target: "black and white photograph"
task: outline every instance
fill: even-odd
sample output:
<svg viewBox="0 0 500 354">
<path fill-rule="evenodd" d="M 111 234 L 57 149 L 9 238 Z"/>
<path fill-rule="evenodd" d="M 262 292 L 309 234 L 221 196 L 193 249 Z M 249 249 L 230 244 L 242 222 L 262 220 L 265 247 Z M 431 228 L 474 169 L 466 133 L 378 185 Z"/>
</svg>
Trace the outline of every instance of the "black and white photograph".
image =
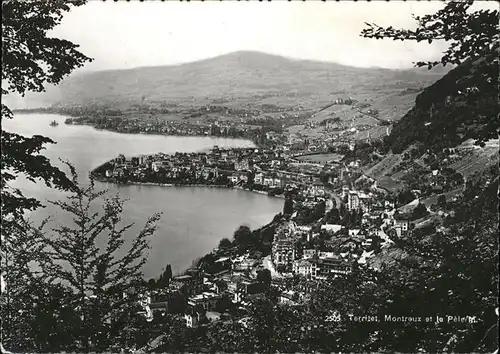
<svg viewBox="0 0 500 354">
<path fill-rule="evenodd" d="M 499 291 L 499 3 L 495 1 L 318 1 L 2 0 L 1 167 L 1 352 L 10 353 L 498 353 Z"/>
</svg>

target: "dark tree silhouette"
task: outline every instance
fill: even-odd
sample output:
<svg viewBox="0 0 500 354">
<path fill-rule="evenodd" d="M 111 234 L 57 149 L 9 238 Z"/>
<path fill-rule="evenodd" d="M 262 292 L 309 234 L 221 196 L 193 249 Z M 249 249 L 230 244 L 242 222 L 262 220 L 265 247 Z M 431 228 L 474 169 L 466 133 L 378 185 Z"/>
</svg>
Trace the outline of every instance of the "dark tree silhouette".
<svg viewBox="0 0 500 354">
<path fill-rule="evenodd" d="M 146 263 L 149 246 L 149 238 L 156 230 L 156 224 L 161 214 L 155 214 L 147 220 L 143 229 L 131 241 L 129 246 L 125 247 L 125 234 L 134 224 L 122 225 L 123 201 L 116 197 L 105 200 L 102 213 L 94 211 L 94 206 L 98 199 L 105 195 L 106 191 L 95 192 L 93 180 L 89 186 L 84 188 L 80 187 L 74 167 L 68 164 L 71 170 L 72 182 L 76 189 L 75 193 L 67 197 L 67 200 L 51 202 L 65 212 L 72 215 L 75 225 L 62 225 L 52 229 L 53 234 L 46 235 L 46 243 L 50 246 L 47 262 L 44 266 L 49 278 L 55 281 L 63 281 L 70 285 L 74 292 L 75 309 L 81 319 L 80 323 L 81 349 L 100 349 L 95 345 L 106 346 L 109 342 L 108 334 L 111 326 L 117 325 L 117 319 L 125 312 L 130 311 L 135 302 L 131 297 L 123 297 L 122 292 L 140 283 L 142 279 L 142 266 Z M 104 247 L 98 246 L 104 241 Z M 119 251 L 124 254 L 119 257 Z"/>
<path fill-rule="evenodd" d="M 171 280 L 173 275 L 172 270 L 172 268 L 170 264 L 167 264 L 164 271 L 163 272 L 160 276 L 157 282 L 157 286 L 163 288 L 168 286 L 170 281 Z"/>
<path fill-rule="evenodd" d="M 222 238 L 219 243 L 218 249 L 226 249 L 232 247 L 232 242 L 227 238 Z"/>
<path fill-rule="evenodd" d="M 336 223 L 340 222 L 340 214 L 338 209 L 334 207 L 326 214 L 326 222 L 328 223 L 332 223 L 336 224 Z"/>
<path fill-rule="evenodd" d="M 413 210 L 412 214 L 412 218 L 413 220 L 421 218 L 427 215 L 428 213 L 428 212 L 424 204 L 423 203 L 419 203 Z"/>
<path fill-rule="evenodd" d="M 446 204 L 446 199 L 445 195 L 439 195 L 438 199 L 437 200 L 437 205 L 440 207 L 444 207 Z"/>
<path fill-rule="evenodd" d="M 252 239 L 252 233 L 249 227 L 245 225 L 241 225 L 234 233 L 234 238 L 236 245 L 243 247 L 246 247 L 251 243 Z"/>
<path fill-rule="evenodd" d="M 402 191 L 398 194 L 397 199 L 399 205 L 405 205 L 413 201 L 415 198 L 414 194 L 409 190 L 406 190 Z"/>
<path fill-rule="evenodd" d="M 283 210 L 283 214 L 287 215 L 291 215 L 293 212 L 293 199 L 289 197 L 285 199 Z"/>
<path fill-rule="evenodd" d="M 257 280 L 266 285 L 267 286 L 269 286 L 271 282 L 271 274 L 269 270 L 267 269 L 262 269 L 264 270 L 260 270 L 257 274 Z"/>
</svg>

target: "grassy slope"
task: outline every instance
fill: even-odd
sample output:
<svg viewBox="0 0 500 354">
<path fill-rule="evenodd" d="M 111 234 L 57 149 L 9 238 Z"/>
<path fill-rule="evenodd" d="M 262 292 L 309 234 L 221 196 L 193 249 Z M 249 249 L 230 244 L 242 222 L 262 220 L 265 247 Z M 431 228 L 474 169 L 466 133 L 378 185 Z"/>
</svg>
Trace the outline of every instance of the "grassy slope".
<svg viewBox="0 0 500 354">
<path fill-rule="evenodd" d="M 318 154 L 306 155 L 297 157 L 297 160 L 304 161 L 319 163 L 325 163 L 331 161 L 339 161 L 342 159 L 343 155 L 338 154 L 334 153 L 331 153 L 327 154 Z"/>
<path fill-rule="evenodd" d="M 390 175 L 393 168 L 400 164 L 402 161 L 402 155 L 389 153 L 382 160 L 375 164 L 370 166 L 365 166 L 364 173 L 368 176 L 376 180 L 377 180 L 377 186 L 385 189 L 394 191 L 400 189 L 403 185 L 402 183 L 388 175 Z"/>
<path fill-rule="evenodd" d="M 463 174 L 466 178 L 478 171 L 483 171 L 493 164 L 498 164 L 499 160 L 499 144 L 498 140 L 490 140 L 484 148 L 475 146 L 469 141 L 463 143 L 456 148 L 460 150 L 464 149 L 471 151 L 470 155 L 465 155 L 448 166 Z M 366 166 L 364 170 L 365 174 L 377 180 L 379 186 L 390 190 L 399 188 L 403 185 L 399 182 L 406 174 L 411 173 L 403 169 L 395 173 L 392 173 L 393 168 L 400 164 L 402 160 L 402 156 L 408 149 L 401 154 L 395 154 L 391 153 L 385 156 L 382 160 L 375 164 L 370 166 Z M 446 194 L 447 197 L 451 197 L 457 194 L 461 189 L 460 187 L 459 191 L 451 191 Z M 429 201 L 437 200 L 437 196 L 433 199 Z"/>
<path fill-rule="evenodd" d="M 373 178 L 377 179 L 391 172 L 393 168 L 401 163 L 402 159 L 401 154 L 395 154 L 389 153 L 380 161 L 376 164 L 370 167 L 365 170 L 365 174 Z"/>
</svg>

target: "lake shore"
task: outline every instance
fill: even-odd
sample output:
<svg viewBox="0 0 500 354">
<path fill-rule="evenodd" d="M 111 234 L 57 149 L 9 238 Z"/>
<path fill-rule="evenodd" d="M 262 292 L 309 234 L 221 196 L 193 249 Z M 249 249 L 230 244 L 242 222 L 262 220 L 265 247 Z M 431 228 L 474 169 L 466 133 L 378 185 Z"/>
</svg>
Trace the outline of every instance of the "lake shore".
<svg viewBox="0 0 500 354">
<path fill-rule="evenodd" d="M 94 180 L 103 183 L 112 183 L 116 185 L 130 185 L 166 187 L 184 187 L 193 188 L 197 187 L 210 188 L 221 188 L 239 190 L 256 193 L 270 197 L 285 199 L 285 197 L 281 195 L 270 195 L 264 191 L 252 190 L 237 186 L 218 185 L 198 184 L 179 184 L 165 183 L 143 182 L 137 181 L 122 183 L 118 183 L 109 180 L 105 178 L 94 176 Z"/>
<path fill-rule="evenodd" d="M 166 264 L 171 264 L 173 269 L 183 270 L 191 266 L 193 260 L 211 251 L 224 236 L 230 238 L 239 226 L 245 224 L 253 230 L 267 224 L 283 207 L 283 200 L 278 198 L 265 198 L 253 193 L 238 193 L 225 188 L 199 188 L 184 189 L 180 188 L 122 187 L 114 183 L 99 184 L 95 186 L 100 190 L 108 190 L 109 195 L 119 194 L 126 201 L 123 212 L 123 224 L 134 224 L 128 234 L 133 235 L 140 232 L 142 223 L 155 213 L 159 212 L 163 214 L 154 237 L 150 238 L 151 246 L 147 262 L 142 270 L 146 279 L 159 276 Z M 73 162 L 81 183 L 88 186 L 89 180 L 88 175 L 90 171 L 121 154 L 132 156 L 155 154 L 160 151 L 170 155 L 177 152 L 194 153 L 213 148 L 214 144 L 224 149 L 253 147 L 253 144 L 237 139 L 206 137 L 186 137 L 164 136 L 149 134 L 130 134 L 100 131 L 88 126 L 64 125 L 65 115 L 45 114 L 24 114 L 16 113 L 15 119 L 4 122 L 6 130 L 27 136 L 38 135 L 46 136 L 56 142 L 43 151 L 43 155 L 57 166 L 64 170 L 64 166 L 60 165 L 59 158 Z M 64 196 L 42 184 L 34 185 L 29 181 L 17 179 L 15 186 L 31 197 L 41 200 L 57 200 Z M 44 207 L 29 215 L 35 224 L 42 222 L 45 218 L 57 215 L 57 222 L 63 225 L 69 225 L 73 222 L 71 216 L 49 203 Z M 50 122 L 54 120 L 59 122 L 59 127 L 51 127 Z M 126 248 L 117 253 L 117 257 L 123 256 Z"/>
<path fill-rule="evenodd" d="M 69 126 L 76 126 L 89 127 L 100 132 L 108 132 L 117 134 L 130 135 L 156 136 L 167 137 L 192 138 L 208 138 L 229 140 L 238 141 L 244 141 L 250 143 L 248 147 L 265 148 L 259 142 L 247 137 L 238 137 L 214 135 L 198 134 L 183 134 L 171 132 L 163 132 L 155 131 L 151 132 L 145 131 L 122 131 L 110 128 L 100 128 L 90 122 L 86 123 L 74 122 L 69 124 L 65 121 L 59 123 Z M 19 109 L 17 110 L 13 110 L 13 113 L 28 115 L 48 114 L 68 118 L 78 118 L 80 117 L 70 116 L 68 114 L 55 111 L 47 111 L 43 109 L 35 109 L 25 110 Z"/>
</svg>

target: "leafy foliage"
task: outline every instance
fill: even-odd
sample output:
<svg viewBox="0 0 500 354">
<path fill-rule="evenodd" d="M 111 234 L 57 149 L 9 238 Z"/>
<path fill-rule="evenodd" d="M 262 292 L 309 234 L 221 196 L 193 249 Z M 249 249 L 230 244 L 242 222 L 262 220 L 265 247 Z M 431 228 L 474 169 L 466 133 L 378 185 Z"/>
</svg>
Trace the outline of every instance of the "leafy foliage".
<svg viewBox="0 0 500 354">
<path fill-rule="evenodd" d="M 38 135 L 27 137 L 2 130 L 1 150 L 2 169 L 1 174 L 2 238 L 2 274 L 6 282 L 6 292 L 2 299 L 2 318 L 8 318 L 8 324 L 2 328 L 4 342 L 16 350 L 59 350 L 60 344 L 69 349 L 73 348 L 74 338 L 66 326 L 74 317 L 71 305 L 63 300 L 67 298 L 68 290 L 59 285 L 44 285 L 45 275 L 35 272 L 32 267 L 42 267 L 48 260 L 44 251 L 44 241 L 40 230 L 35 230 L 24 219 L 24 211 L 35 210 L 43 205 L 38 200 L 24 196 L 20 190 L 10 187 L 9 183 L 22 174 L 31 182 L 43 181 L 47 186 L 69 191 L 74 189 L 72 181 L 60 170 L 52 165 L 48 159 L 40 154 L 47 144 L 56 143 L 50 139 Z M 91 59 L 79 52 L 76 45 L 68 41 L 48 36 L 48 32 L 61 22 L 63 12 L 69 11 L 72 6 L 81 6 L 85 1 L 8 1 L 2 1 L 2 96 L 12 93 L 43 92 L 46 84 L 57 84 L 69 73 Z M 2 102 L 1 109 L 1 119 L 13 119 L 12 111 Z M 64 333 L 59 340 L 54 333 Z"/>
<path fill-rule="evenodd" d="M 310 209 L 307 207 L 303 207 L 298 210 L 298 214 L 296 218 L 297 223 L 304 225 L 310 224 L 319 220 L 325 215 L 326 205 L 325 201 L 321 201 L 317 203 Z"/>
<path fill-rule="evenodd" d="M 325 219 L 326 223 L 334 224 L 338 224 L 340 221 L 340 216 L 339 209 L 335 208 L 333 208 L 325 215 Z"/>
<path fill-rule="evenodd" d="M 122 225 L 123 202 L 116 197 L 105 199 L 102 212 L 95 211 L 95 204 L 105 195 L 105 191 L 95 192 L 93 180 L 88 187 L 80 187 L 74 167 L 69 165 L 75 192 L 64 201 L 51 202 L 65 212 L 73 215 L 74 226 L 64 225 L 53 227 L 49 233 L 45 231 L 46 222 L 36 229 L 28 225 L 21 225 L 6 247 L 6 271 L 7 289 L 2 308 L 10 325 L 4 328 L 5 344 L 12 348 L 22 350 L 86 349 L 101 350 L 109 347 L 127 324 L 129 316 L 135 312 L 136 293 L 124 297 L 124 292 L 134 289 L 140 292 L 142 281 L 141 268 L 147 261 L 148 239 L 155 231 L 160 214 L 156 214 L 148 219 L 143 229 L 131 241 L 124 237 L 134 224 Z M 165 271 L 164 277 L 171 276 L 171 269 Z"/>
<path fill-rule="evenodd" d="M 476 316 L 477 322 L 471 325 L 462 325 L 457 331 L 457 323 L 435 329 L 434 334 L 427 332 L 429 351 L 443 351 L 447 342 L 449 350 L 464 352 L 491 351 L 499 345 L 496 337 L 486 335 L 489 329 L 498 322 L 493 310 L 498 306 L 498 270 L 496 265 L 498 261 L 498 240 L 497 233 L 498 225 L 496 192 L 498 191 L 498 175 L 487 174 L 469 186 L 461 199 L 452 204 L 456 214 L 450 219 L 451 229 L 437 233 L 428 231 L 416 239 L 412 238 L 404 248 L 417 262 L 403 263 L 400 269 L 394 269 L 394 277 L 412 280 L 407 285 L 405 307 L 419 313 L 438 313 Z M 393 306 L 398 306 L 401 300 L 393 302 Z"/>
<path fill-rule="evenodd" d="M 161 214 L 156 214 L 148 219 L 143 229 L 133 240 L 129 248 L 122 257 L 117 253 L 124 248 L 125 240 L 124 235 L 134 224 L 121 226 L 123 203 L 118 197 L 104 200 L 103 213 L 92 212 L 92 204 L 105 194 L 105 191 L 95 192 L 93 180 L 87 188 L 77 187 L 75 193 L 67 197 L 67 201 L 56 201 L 51 203 L 74 216 L 74 227 L 64 225 L 53 229 L 54 234 L 45 239 L 49 246 L 50 261 L 46 270 L 52 279 L 65 281 L 76 291 L 77 311 L 81 317 L 82 335 L 90 336 L 103 331 L 108 321 L 113 321 L 130 301 L 123 298 L 121 292 L 141 280 L 141 268 L 147 262 L 148 238 L 156 231 L 156 224 Z M 73 185 L 78 186 L 77 175 L 74 168 L 69 163 Z M 100 248 L 98 238 L 104 238 L 105 246 Z M 89 338 L 84 338 L 82 343 L 85 347 Z M 104 338 L 94 338 L 94 342 L 104 340 Z"/>
<path fill-rule="evenodd" d="M 449 47 L 444 53 L 440 61 L 424 62 L 417 62 L 415 66 L 427 66 L 430 70 L 433 66 L 451 64 L 459 65 L 469 58 L 476 59 L 493 49 L 493 44 L 500 39 L 500 33 L 498 29 L 498 10 L 480 10 L 472 12 L 467 12 L 475 1 L 467 0 L 465 1 L 449 1 L 445 7 L 434 14 L 414 17 L 418 24 L 416 30 L 400 29 L 395 29 L 391 26 L 387 28 L 367 23 L 368 28 L 364 29 L 361 34 L 364 37 L 377 39 L 388 38 L 395 40 L 413 40 L 419 42 L 426 41 L 430 43 L 437 40 L 443 40 L 450 43 Z"/>
<path fill-rule="evenodd" d="M 236 245 L 242 248 L 245 248 L 249 246 L 252 242 L 252 233 L 249 227 L 245 225 L 241 225 L 234 233 L 233 238 L 234 236 L 234 241 Z"/>
<path fill-rule="evenodd" d="M 57 168 L 53 167 L 48 159 L 39 153 L 44 149 L 43 145 L 47 143 L 54 143 L 51 139 L 37 135 L 30 138 L 25 137 L 18 134 L 2 131 L 1 152 L 2 163 L 1 184 L 2 216 L 3 222 L 6 227 L 13 222 L 20 219 L 26 210 L 34 210 L 42 205 L 39 201 L 34 198 L 28 198 L 24 196 L 21 190 L 10 187 L 9 182 L 15 180 L 19 174 L 24 174 L 29 181 L 43 180 L 48 187 L 54 186 L 63 190 L 71 190 L 72 186 L 71 182 L 62 171 Z"/>
<path fill-rule="evenodd" d="M 47 294 L 46 288 L 42 286 L 45 280 L 44 274 L 38 271 L 45 260 L 44 253 L 44 246 L 39 228 L 35 228 L 26 221 L 22 220 L 8 225 L 8 231 L 2 226 L 2 232 L 8 232 L 10 237 L 2 237 L 2 271 L 6 286 L 2 292 L 1 301 L 2 333 L 3 344 L 11 350 L 32 349 L 41 344 L 35 340 L 37 334 L 30 330 L 37 316 L 39 303 Z M 43 336 L 42 332 L 37 336 Z"/>
<path fill-rule="evenodd" d="M 419 203 L 413 210 L 411 216 L 411 220 L 415 220 L 423 217 L 429 214 L 424 204 L 423 203 Z"/>
<path fill-rule="evenodd" d="M 257 275 L 256 279 L 260 282 L 264 284 L 268 287 L 271 283 L 271 273 L 269 269 L 261 269 L 257 274 Z"/>
<path fill-rule="evenodd" d="M 437 150 L 447 147 L 455 146 L 468 139 L 475 139 L 477 144 L 482 145 L 486 140 L 497 138 L 498 122 L 497 116 L 498 108 L 498 46 L 493 52 L 475 61 L 468 61 L 454 69 L 434 84 L 423 91 L 416 99 L 415 107 L 394 125 L 390 135 L 387 140 L 394 153 L 401 152 L 412 144 L 420 142 L 424 144 L 428 149 Z"/>
<path fill-rule="evenodd" d="M 72 6 L 79 6 L 85 3 L 85 0 L 71 1 L 51 1 L 36 0 L 32 1 L 2 1 L 2 96 L 14 92 L 23 95 L 28 91 L 41 92 L 46 84 L 58 84 L 67 74 L 91 60 L 77 50 L 78 46 L 66 40 L 49 37 L 48 32 L 61 22 L 63 13 L 69 11 Z M 24 174 L 30 181 L 42 180 L 49 186 L 54 186 L 66 190 L 71 189 L 71 181 L 57 168 L 51 165 L 48 159 L 39 154 L 44 148 L 44 144 L 55 143 L 51 139 L 36 135 L 30 138 L 2 130 L 1 154 L 2 162 L 1 193 L 2 207 L 2 224 L 19 220 L 25 210 L 33 210 L 41 206 L 41 203 L 33 198 L 26 198 L 20 190 L 10 188 L 8 184 L 20 174 Z M 2 103 L 1 110 L 1 119 L 9 119 L 14 116 L 8 107 Z"/>
<path fill-rule="evenodd" d="M 41 0 L 28 1 L 30 2 L 12 1 L 2 1 L 2 75 L 8 86 L 5 91 L 16 92 L 24 95 L 27 91 L 42 92 L 46 83 L 57 84 L 68 74 L 78 67 L 91 60 L 77 50 L 78 45 L 63 39 L 48 37 L 48 32 L 61 22 L 63 13 L 70 11 L 71 6 L 80 6 L 87 2 L 83 0 L 71 1 L 57 1 L 49 2 Z"/>
</svg>

